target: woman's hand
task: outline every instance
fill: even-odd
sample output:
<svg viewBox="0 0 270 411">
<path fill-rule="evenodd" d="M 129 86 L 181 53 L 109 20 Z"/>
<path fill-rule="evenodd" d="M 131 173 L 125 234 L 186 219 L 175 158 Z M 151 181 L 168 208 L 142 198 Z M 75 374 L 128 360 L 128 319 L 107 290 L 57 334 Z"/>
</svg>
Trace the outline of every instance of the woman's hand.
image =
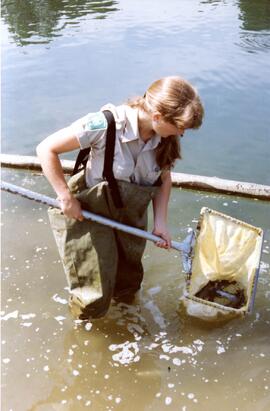
<svg viewBox="0 0 270 411">
<path fill-rule="evenodd" d="M 82 211 L 80 202 L 70 193 L 69 193 L 64 196 L 58 197 L 61 207 L 61 209 L 65 216 L 69 218 L 73 218 L 77 220 L 82 221 L 84 218 L 82 214 Z"/>
<path fill-rule="evenodd" d="M 153 234 L 154 234 L 162 238 L 164 241 L 161 240 L 156 243 L 157 246 L 162 248 L 169 249 L 171 248 L 171 238 L 166 224 L 167 218 L 167 213 L 169 197 L 172 183 L 171 182 L 171 178 L 170 171 L 163 171 L 161 175 L 162 184 L 159 188 L 153 200 L 154 222 L 154 227 Z"/>
<path fill-rule="evenodd" d="M 44 174 L 54 189 L 61 206 L 61 210 L 67 217 L 76 219 L 82 221 L 83 219 L 80 202 L 74 197 L 70 191 L 66 181 L 59 157 L 60 153 L 68 152 L 80 148 L 79 142 L 76 136 L 74 135 L 71 127 L 67 127 L 49 136 L 38 145 L 36 151 L 41 163 Z"/>
<path fill-rule="evenodd" d="M 155 223 L 154 229 L 152 233 L 162 238 L 164 240 L 161 240 L 155 243 L 157 247 L 164 248 L 169 250 L 171 247 L 171 237 L 167 227 L 166 224 L 159 223 Z"/>
</svg>

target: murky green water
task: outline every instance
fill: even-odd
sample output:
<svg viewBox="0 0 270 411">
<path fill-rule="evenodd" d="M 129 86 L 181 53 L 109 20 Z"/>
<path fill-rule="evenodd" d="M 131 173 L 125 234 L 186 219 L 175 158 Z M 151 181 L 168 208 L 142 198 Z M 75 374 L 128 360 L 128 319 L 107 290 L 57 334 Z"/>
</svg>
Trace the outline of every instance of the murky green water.
<svg viewBox="0 0 270 411">
<path fill-rule="evenodd" d="M 207 206 L 263 228 L 265 232 L 260 277 L 253 314 L 242 320 L 237 319 L 218 327 L 210 326 L 186 317 L 178 308 L 184 284 L 180 258 L 176 251 L 166 252 L 148 244 L 144 257 L 145 277 L 143 288 L 134 305 L 114 305 L 105 319 L 86 325 L 73 323 L 68 312 L 66 282 L 48 223 L 45 207 L 8 194 L 2 195 L 2 363 L 2 411 L 122 410 L 223 411 L 265 411 L 270 409 L 270 276 L 270 207 L 267 202 L 174 189 L 170 203 L 170 228 L 174 239 L 183 238 L 188 225 L 195 228 L 201 206 Z M 210 1 L 185 0 L 164 2 L 151 0 L 139 1 L 11 1 L 2 1 L 3 43 L 2 86 L 2 151 L 6 153 L 34 154 L 36 144 L 45 136 L 90 111 L 96 110 L 107 101 L 118 103 L 135 94 L 141 94 L 152 80 L 168 74 L 182 74 L 198 87 L 206 108 L 206 118 L 201 130 L 187 133 L 183 141 L 184 160 L 177 165 L 176 171 L 270 184 L 269 170 L 270 42 L 270 4 L 268 0 Z M 4 170 L 2 178 L 46 194 L 53 194 L 43 176 Z"/>
</svg>

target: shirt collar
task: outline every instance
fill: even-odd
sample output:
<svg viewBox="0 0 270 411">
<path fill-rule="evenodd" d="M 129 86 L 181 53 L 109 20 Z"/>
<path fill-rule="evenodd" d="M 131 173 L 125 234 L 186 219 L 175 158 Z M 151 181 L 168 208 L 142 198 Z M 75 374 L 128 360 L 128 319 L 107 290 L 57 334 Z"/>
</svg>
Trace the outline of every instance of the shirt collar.
<svg viewBox="0 0 270 411">
<path fill-rule="evenodd" d="M 126 125 L 124 133 L 121 137 L 122 142 L 128 142 L 132 141 L 137 140 L 140 138 L 138 126 L 138 110 L 137 108 L 133 108 L 126 105 L 125 107 L 126 119 Z M 157 147 L 161 140 L 160 136 L 156 134 L 151 139 L 147 141 L 143 149 L 143 151 L 156 149 L 155 148 Z"/>
<path fill-rule="evenodd" d="M 161 141 L 161 137 L 159 135 L 155 134 L 151 139 L 146 142 L 144 149 L 145 151 L 148 150 L 152 150 L 156 148 L 160 142 Z"/>
<path fill-rule="evenodd" d="M 122 142 L 128 142 L 133 141 L 139 139 L 138 118 L 138 110 L 137 108 L 133 108 L 126 105 L 125 108 L 125 112 L 126 122 L 124 131 L 120 138 Z"/>
<path fill-rule="evenodd" d="M 140 138 L 139 134 L 138 123 L 138 108 L 133 108 L 127 105 L 122 105 L 117 107 L 112 104 L 108 104 L 102 107 L 102 110 L 109 110 L 113 113 L 116 123 L 116 129 L 118 130 L 123 129 L 123 135 L 121 132 L 120 138 L 123 143 L 127 143 L 136 140 Z M 149 140 L 146 143 L 143 150 L 152 150 L 156 148 L 161 141 L 161 137 L 156 134 Z"/>
</svg>

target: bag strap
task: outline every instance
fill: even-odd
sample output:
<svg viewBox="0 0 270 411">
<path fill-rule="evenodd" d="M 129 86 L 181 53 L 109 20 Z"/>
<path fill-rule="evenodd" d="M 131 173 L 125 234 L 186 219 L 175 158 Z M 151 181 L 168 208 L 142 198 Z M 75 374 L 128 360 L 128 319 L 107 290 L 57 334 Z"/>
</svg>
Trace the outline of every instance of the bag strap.
<svg viewBox="0 0 270 411">
<path fill-rule="evenodd" d="M 122 208 L 123 205 L 118 186 L 115 178 L 113 172 L 113 163 L 115 147 L 116 129 L 115 120 L 113 114 L 108 110 L 104 110 L 103 113 L 106 118 L 108 126 L 106 136 L 106 141 L 103 174 L 103 178 L 108 181 L 109 188 L 110 188 L 113 201 L 116 208 Z M 91 147 L 89 147 L 79 151 L 72 174 L 71 175 L 73 176 L 86 167 Z"/>
</svg>

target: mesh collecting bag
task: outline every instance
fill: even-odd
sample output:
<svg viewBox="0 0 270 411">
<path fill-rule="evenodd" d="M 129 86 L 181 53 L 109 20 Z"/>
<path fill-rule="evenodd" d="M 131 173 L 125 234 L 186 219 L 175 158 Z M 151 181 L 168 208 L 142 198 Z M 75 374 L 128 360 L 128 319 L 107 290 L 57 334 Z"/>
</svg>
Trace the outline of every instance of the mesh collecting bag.
<svg viewBox="0 0 270 411">
<path fill-rule="evenodd" d="M 259 228 L 216 211 L 204 207 L 201 211 L 197 231 L 196 240 L 192 252 L 192 261 L 190 270 L 187 274 L 185 290 L 182 302 L 188 314 L 206 320 L 212 320 L 243 315 L 252 311 L 254 302 L 258 277 L 263 239 L 263 231 Z"/>
</svg>

